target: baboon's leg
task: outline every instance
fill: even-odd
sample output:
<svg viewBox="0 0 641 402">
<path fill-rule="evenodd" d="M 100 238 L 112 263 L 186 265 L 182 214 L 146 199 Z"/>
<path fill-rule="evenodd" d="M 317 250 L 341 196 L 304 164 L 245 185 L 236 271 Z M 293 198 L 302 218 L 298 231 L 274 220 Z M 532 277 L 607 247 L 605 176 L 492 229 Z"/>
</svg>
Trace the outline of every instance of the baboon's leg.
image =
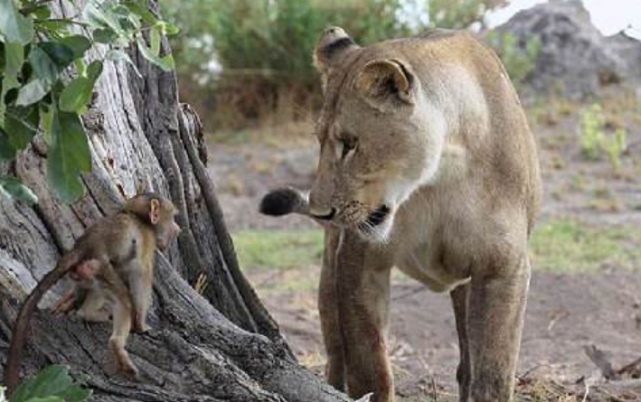
<svg viewBox="0 0 641 402">
<path fill-rule="evenodd" d="M 86 297 L 80 309 L 78 310 L 77 315 L 85 321 L 94 322 L 108 322 L 110 319 L 110 312 L 104 308 L 107 301 L 107 295 L 98 288 L 97 288 L 86 291 Z"/>
<path fill-rule="evenodd" d="M 130 290 L 133 307 L 133 318 L 132 331 L 140 333 L 146 332 L 151 329 L 147 324 L 147 314 L 152 301 L 153 283 L 153 265 L 142 266 L 137 264 L 129 268 L 128 282 Z"/>
<path fill-rule="evenodd" d="M 114 324 L 112 333 L 109 339 L 109 344 L 114 353 L 116 365 L 118 371 L 132 377 L 136 377 L 138 372 L 125 348 L 129 336 L 131 331 L 132 321 L 132 307 L 124 304 L 121 299 L 116 299 L 114 303 L 113 314 L 113 318 Z"/>
<path fill-rule="evenodd" d="M 470 393 L 472 402 L 506 402 L 511 400 L 514 388 L 514 379 L 520 344 L 526 300 L 530 276 L 530 267 L 525 254 L 521 259 L 506 258 L 514 262 L 491 270 L 491 274 L 483 275 L 482 271 L 472 277 L 471 290 L 469 301 L 468 332 L 472 373 L 472 379 Z"/>
<path fill-rule="evenodd" d="M 377 254 L 376 245 L 369 246 L 356 235 L 345 231 L 336 256 L 336 268 L 335 273 L 338 298 L 340 328 L 344 344 L 344 353 L 348 391 L 350 397 L 357 398 L 369 393 L 373 393 L 371 402 L 394 402 L 393 376 L 386 348 L 386 335 L 389 301 L 391 264 L 386 264 L 384 256 Z"/>
<path fill-rule="evenodd" d="M 341 335 L 338 311 L 338 297 L 335 276 L 335 255 L 338 242 L 339 231 L 328 229 L 325 235 L 325 249 L 323 255 L 318 298 L 318 303 L 324 344 L 327 356 L 326 374 L 327 382 L 338 390 L 345 391 L 345 364 L 343 352 L 343 344 Z"/>
<path fill-rule="evenodd" d="M 452 303 L 455 315 L 456 327 L 459 341 L 460 359 L 456 375 L 457 381 L 459 385 L 459 402 L 468 402 L 471 375 L 471 371 L 467 327 L 467 320 L 468 298 L 470 284 L 466 283 L 457 287 L 451 291 L 451 295 Z"/>
<path fill-rule="evenodd" d="M 133 307 L 131 301 L 129 289 L 121 278 L 115 271 L 112 265 L 108 263 L 104 266 L 102 275 L 111 292 L 113 293 L 113 329 L 109 341 L 110 348 L 113 350 L 118 371 L 135 378 L 137 375 L 137 370 L 130 358 L 128 353 L 125 348 L 132 327 Z"/>
</svg>

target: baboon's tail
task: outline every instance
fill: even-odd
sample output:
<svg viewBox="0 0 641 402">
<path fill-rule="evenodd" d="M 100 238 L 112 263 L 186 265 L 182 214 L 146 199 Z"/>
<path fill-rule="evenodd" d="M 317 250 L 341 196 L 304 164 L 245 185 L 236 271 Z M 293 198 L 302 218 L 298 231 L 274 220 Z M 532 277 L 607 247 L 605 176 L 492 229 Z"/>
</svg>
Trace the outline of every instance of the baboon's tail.
<svg viewBox="0 0 641 402">
<path fill-rule="evenodd" d="M 23 303 L 14 324 L 10 346 L 7 355 L 7 360 L 5 368 L 4 377 L 5 384 L 7 388 L 7 396 L 11 397 L 18 385 L 20 379 L 19 375 L 23 352 L 25 345 L 30 320 L 44 294 L 58 282 L 73 267 L 81 261 L 83 257 L 76 249 L 73 249 L 63 255 L 54 269 L 47 273 L 27 297 Z"/>
</svg>

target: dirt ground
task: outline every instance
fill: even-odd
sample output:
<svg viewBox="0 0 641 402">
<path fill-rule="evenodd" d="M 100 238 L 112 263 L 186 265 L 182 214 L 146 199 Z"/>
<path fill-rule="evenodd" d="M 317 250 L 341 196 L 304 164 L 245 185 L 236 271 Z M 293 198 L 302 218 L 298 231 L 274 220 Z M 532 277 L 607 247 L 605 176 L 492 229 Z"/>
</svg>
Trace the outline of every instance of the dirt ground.
<svg viewBox="0 0 641 402">
<path fill-rule="evenodd" d="M 581 378 L 592 377 L 596 369 L 583 350 L 587 345 L 596 345 L 617 368 L 641 356 L 641 275 L 639 271 L 605 264 L 596 271 L 581 273 L 535 269 L 532 280 L 518 371 L 518 375 L 525 378 L 548 379 L 571 385 Z M 603 228 L 621 225 L 640 226 L 641 220 L 641 124 L 628 118 L 626 113 L 613 114 L 628 131 L 628 151 L 622 155 L 622 166 L 617 173 L 607 161 L 589 161 L 582 157 L 579 146 L 579 117 L 582 106 L 549 104 L 542 108 L 530 107 L 530 120 L 539 142 L 546 196 L 541 222 L 571 217 Z M 402 401 L 416 401 L 438 396 L 438 400 L 448 400 L 456 394 L 455 370 L 458 359 L 458 348 L 453 316 L 448 295 L 430 293 L 419 284 L 403 278 L 397 278 L 394 285 L 390 331 L 390 346 L 398 392 Z M 239 144 L 211 142 L 209 163 L 231 232 L 250 229 L 307 229 L 315 226 L 304 218 L 274 219 L 260 216 L 256 210 L 261 196 L 270 189 L 284 185 L 308 188 L 315 169 L 317 147 L 312 139 L 283 140 L 285 145 L 254 138 Z M 319 267 L 314 265 L 298 272 L 283 273 L 268 268 L 247 271 L 248 275 L 293 348 L 303 363 L 320 373 L 324 360 L 314 290 L 274 291 L 274 283 L 289 279 L 288 275 L 319 276 Z M 641 268 L 641 261 L 637 261 L 636 268 Z"/>
</svg>

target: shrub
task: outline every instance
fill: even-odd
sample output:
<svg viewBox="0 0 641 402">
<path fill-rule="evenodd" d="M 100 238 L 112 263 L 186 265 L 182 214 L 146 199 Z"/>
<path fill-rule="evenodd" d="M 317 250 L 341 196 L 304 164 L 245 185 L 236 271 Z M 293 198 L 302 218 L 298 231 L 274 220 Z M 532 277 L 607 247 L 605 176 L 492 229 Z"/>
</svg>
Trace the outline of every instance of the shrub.
<svg viewBox="0 0 641 402">
<path fill-rule="evenodd" d="M 485 17 L 488 11 L 503 7 L 508 4 L 509 0 L 428 0 L 428 11 L 430 19 L 430 25 L 436 27 L 454 29 L 466 29 L 475 25 L 485 28 Z"/>
<path fill-rule="evenodd" d="M 599 160 L 606 156 L 615 171 L 619 171 L 621 164 L 621 155 L 626 147 L 626 133 L 625 129 L 620 128 L 610 132 L 606 132 L 606 119 L 602 107 L 598 104 L 594 104 L 582 113 L 581 122 L 581 131 L 580 144 L 583 155 L 590 160 Z"/>
<path fill-rule="evenodd" d="M 474 24 L 483 25 L 486 11 L 505 5 L 507 0 L 254 0 L 221 0 L 214 2 L 203 0 L 166 0 L 162 5 L 167 18 L 182 27 L 181 34 L 173 39 L 173 48 L 181 62 L 178 67 L 182 78 L 188 80 L 196 79 L 202 85 L 202 89 L 183 94 L 187 101 L 213 106 L 209 99 L 215 92 L 217 100 L 215 104 L 217 119 L 213 124 L 246 124 L 247 119 L 256 119 L 271 113 L 286 113 L 292 117 L 303 116 L 318 105 L 319 97 L 318 77 L 311 63 L 311 55 L 319 34 L 328 26 L 342 26 L 359 43 L 365 45 L 386 39 L 414 35 L 427 27 L 464 28 Z M 419 16 L 433 16 L 429 21 Z"/>
<path fill-rule="evenodd" d="M 174 40 L 176 51 L 196 57 L 187 61 L 184 68 L 204 72 L 211 68 L 211 60 L 217 58 L 224 69 L 237 70 L 229 74 L 259 76 L 271 80 L 293 79 L 304 84 L 313 79 L 310 55 L 320 32 L 329 26 L 340 25 L 347 29 L 356 39 L 369 43 L 408 32 L 403 24 L 397 21 L 397 14 L 400 9 L 400 0 L 221 0 L 213 3 L 206 0 L 195 0 L 188 2 L 170 0 L 164 3 L 164 11 L 170 19 L 183 22 L 183 32 Z M 193 42 L 200 42 L 195 50 Z"/>
<path fill-rule="evenodd" d="M 507 32 L 503 33 L 497 31 L 493 31 L 487 34 L 487 42 L 497 53 L 501 59 L 513 83 L 518 90 L 527 76 L 534 68 L 540 51 L 541 45 L 539 38 L 533 38 L 528 40 L 522 48 L 519 44 L 518 39 L 514 34 Z"/>
<path fill-rule="evenodd" d="M 397 20 L 397 13 L 400 8 L 400 0 L 223 0 L 213 3 L 203 0 L 184 2 L 172 0 L 165 3 L 167 16 L 187 27 L 174 43 L 180 58 L 187 61 L 179 72 L 187 80 L 195 78 L 204 85 L 208 93 L 216 93 L 217 125 L 241 126 L 248 120 L 255 120 L 275 112 L 286 114 L 285 120 L 297 118 L 319 105 L 318 78 L 310 60 L 318 36 L 325 28 L 335 25 L 344 26 L 359 42 L 369 43 L 392 37 L 400 36 L 409 32 L 407 26 Z M 190 102 L 195 94 L 185 94 Z M 197 103 L 208 102 L 204 99 L 196 99 Z M 214 59 L 220 64 L 211 63 Z"/>
</svg>

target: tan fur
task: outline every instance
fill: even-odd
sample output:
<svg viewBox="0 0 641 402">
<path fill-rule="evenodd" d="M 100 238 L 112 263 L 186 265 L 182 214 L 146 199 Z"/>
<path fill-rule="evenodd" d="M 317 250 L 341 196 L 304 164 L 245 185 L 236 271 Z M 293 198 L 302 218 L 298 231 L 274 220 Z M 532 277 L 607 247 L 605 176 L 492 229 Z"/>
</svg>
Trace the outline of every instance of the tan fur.
<svg viewBox="0 0 641 402">
<path fill-rule="evenodd" d="M 526 243 L 539 209 L 541 188 L 536 144 L 510 80 L 495 54 L 467 33 L 435 31 L 421 38 L 388 41 L 362 48 L 352 43 L 330 51 L 333 43 L 347 35 L 339 28 L 329 31 L 320 39 L 315 58 L 324 83 L 325 102 L 316 132 L 320 143 L 320 164 L 309 197 L 309 213 L 318 219 L 332 219 L 328 229 L 319 297 L 322 327 L 328 356 L 328 380 L 355 398 L 373 391 L 373 402 L 394 401 L 393 380 L 385 344 L 389 297 L 389 275 L 394 265 L 433 290 L 452 292 L 460 341 L 461 361 L 458 374 L 461 402 L 505 402 L 511 399 L 530 271 Z M 373 226 L 373 213 L 384 206 L 390 210 L 383 222 Z"/>
</svg>

